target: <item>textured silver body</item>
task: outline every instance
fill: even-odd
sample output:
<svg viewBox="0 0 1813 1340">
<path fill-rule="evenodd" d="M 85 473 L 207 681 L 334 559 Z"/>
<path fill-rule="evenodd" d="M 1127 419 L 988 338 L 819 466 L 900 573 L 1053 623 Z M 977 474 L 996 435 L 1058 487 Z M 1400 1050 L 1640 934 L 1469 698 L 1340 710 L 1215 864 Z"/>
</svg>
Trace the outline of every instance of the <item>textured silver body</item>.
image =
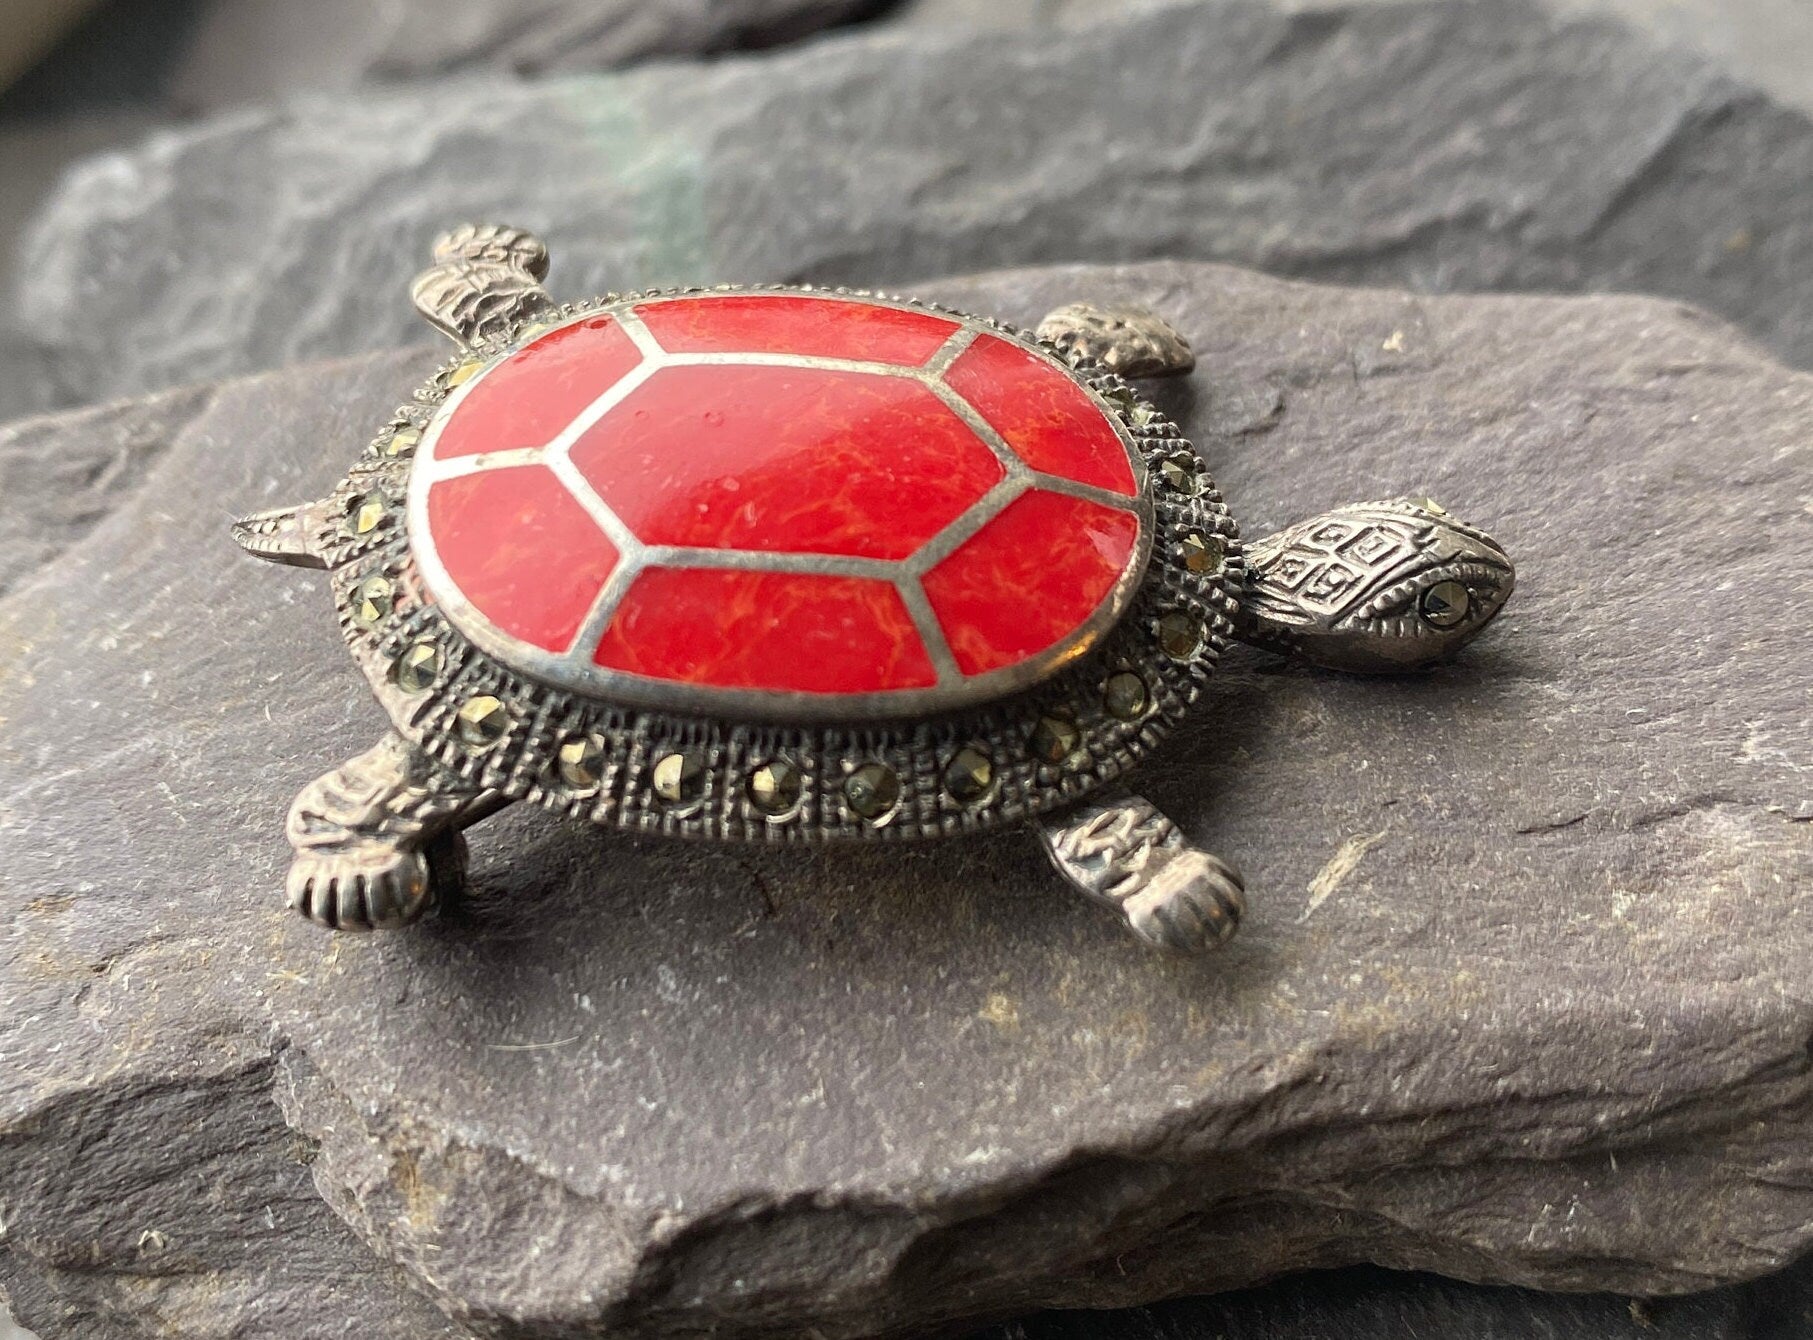
<svg viewBox="0 0 1813 1340">
<path fill-rule="evenodd" d="M 1122 376 L 1137 378 L 1185 374 L 1195 368 L 1195 358 L 1187 339 L 1175 327 L 1154 313 L 1141 310 L 1104 308 L 1080 301 L 1050 312 L 1036 327 L 1036 337 L 1058 349 L 1103 366 Z"/>
<path fill-rule="evenodd" d="M 1215 946 L 1233 934 L 1244 911 L 1244 885 L 1233 867 L 1196 847 L 1145 799 L 1100 794 L 1150 751 L 1199 699 L 1220 654 L 1234 636 L 1346 669 L 1402 668 L 1448 656 L 1495 616 L 1514 580 L 1501 547 L 1435 507 L 1403 502 L 1354 505 L 1294 527 L 1257 546 L 1251 574 L 1234 523 L 1193 446 L 1122 377 L 1179 373 L 1194 365 L 1184 338 L 1153 314 L 1072 304 L 1042 322 L 1039 341 L 992 321 L 947 312 L 962 329 L 925 369 L 888 369 L 923 381 L 988 442 L 994 430 L 932 385 L 966 342 L 984 330 L 1059 362 L 1116 423 L 1139 481 L 1137 508 L 1151 547 L 1054 663 L 1042 660 L 964 696 L 943 683 L 919 700 L 849 704 L 845 720 L 811 720 L 773 696 L 701 710 L 701 698 L 671 684 L 637 684 L 526 654 L 521 643 L 491 638 L 480 615 L 410 542 L 428 485 L 453 473 L 529 459 L 521 445 L 412 471 L 412 455 L 488 368 L 548 326 L 609 310 L 635 334 L 634 301 L 705 293 L 699 289 L 556 306 L 541 288 L 547 251 L 520 229 L 472 224 L 444 234 L 411 294 L 423 316 L 466 350 L 398 410 L 330 498 L 236 522 L 234 538 L 258 558 L 328 569 L 345 639 L 396 727 L 382 742 L 304 788 L 289 816 L 291 906 L 326 927 L 365 930 L 405 924 L 427 913 L 464 865 L 458 830 L 516 798 L 612 826 L 713 839 L 796 841 L 928 839 L 1032 820 L 1057 870 L 1072 887 L 1112 909 L 1144 943 L 1184 953 Z M 995 439 L 1007 478 L 930 551 L 945 555 L 1027 486 L 1093 497 L 1090 487 L 1035 474 Z M 604 508 L 593 517 L 635 562 L 685 563 L 685 552 L 640 545 Z M 612 580 L 578 639 L 601 629 L 624 583 Z M 861 560 L 799 558 L 813 570 L 876 576 Z M 926 608 L 902 592 L 930 646 L 943 644 Z M 559 473 L 559 442 L 526 449 Z M 840 292 L 826 295 L 918 308 L 921 304 Z M 752 361 L 741 355 L 689 355 L 690 361 Z M 886 577 L 913 584 L 923 567 Z"/>
</svg>

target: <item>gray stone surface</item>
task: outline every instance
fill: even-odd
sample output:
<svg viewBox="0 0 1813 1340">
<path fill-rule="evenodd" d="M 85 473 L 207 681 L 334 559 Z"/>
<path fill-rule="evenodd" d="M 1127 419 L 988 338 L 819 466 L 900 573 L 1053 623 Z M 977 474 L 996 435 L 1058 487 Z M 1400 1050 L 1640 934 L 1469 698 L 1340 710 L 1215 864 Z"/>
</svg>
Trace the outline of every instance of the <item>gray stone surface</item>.
<svg viewBox="0 0 1813 1340">
<path fill-rule="evenodd" d="M 492 70 L 524 75 L 609 68 L 652 57 L 720 52 L 782 43 L 877 10 L 879 0 L 602 0 L 407 0 L 376 4 L 368 0 L 314 0 L 302 7 L 289 0 L 212 0 L 198 17 L 172 76 L 170 95 L 180 106 L 213 108 L 240 102 L 266 102 L 300 92 L 353 89 L 374 83 L 408 81 L 455 73 Z"/>
<path fill-rule="evenodd" d="M 281 813 L 294 788 L 378 731 L 381 719 L 339 643 L 318 575 L 251 565 L 223 537 L 227 513 L 320 491 L 431 355 L 406 352 L 231 385 L 170 414 L 161 458 L 103 522 L 0 599 L 0 871 L 0 1126 L 5 1280 L 27 1325 L 62 1335 L 320 1335 L 323 1316 L 401 1340 L 454 1333 L 425 1299 L 497 1335 L 902 1335 L 1051 1306 L 1107 1306 L 1247 1284 L 1284 1270 L 1361 1260 L 1544 1287 L 1672 1292 L 1768 1272 L 1808 1245 L 1813 1203 L 1809 884 L 1813 855 L 1805 633 L 1813 594 L 1806 432 L 1813 385 L 1709 318 L 1659 300 L 1428 297 L 1292 285 L 1214 266 L 1171 264 L 938 281 L 927 294 L 1024 322 L 1065 297 L 1151 300 L 1197 337 L 1199 371 L 1164 395 L 1207 449 L 1234 510 L 1254 534 L 1345 499 L 1425 488 L 1492 528 L 1519 558 L 1521 591 L 1498 625 L 1454 666 L 1420 678 L 1355 681 L 1234 655 L 1203 713 L 1144 780 L 1194 837 L 1244 863 L 1255 912 L 1229 951 L 1198 963 L 1150 958 L 1058 888 L 1021 834 L 886 853 L 787 854 L 620 839 L 514 809 L 475 831 L 475 893 L 445 919 L 403 936 L 329 939 L 280 913 Z"/>
<path fill-rule="evenodd" d="M 0 589 L 3 596 L 20 577 L 42 567 L 88 531 L 137 488 L 172 439 L 172 427 L 202 412 L 212 391 L 203 386 L 166 392 L 144 400 L 125 400 L 61 416 L 28 419 L 0 427 Z"/>
<path fill-rule="evenodd" d="M 109 0 L 19 83 L 0 97 L 0 114 L 41 114 L 92 110 L 96 104 L 130 105 L 167 115 L 196 113 L 246 103 L 265 103 L 301 92 L 341 92 L 365 86 L 482 71 L 527 77 L 555 70 L 595 70 L 666 56 L 715 53 L 784 43 L 876 12 L 889 0 L 307 0 Z"/>
<path fill-rule="evenodd" d="M 1801 0 L 1542 0 L 1546 7 L 1563 18 L 1607 18 L 1622 22 L 1662 43 L 1686 46 L 1711 59 L 1736 77 L 1803 111 L 1813 111 L 1813 9 Z M 1111 8 L 1093 0 L 905 0 L 888 13 L 889 20 L 902 26 L 945 27 L 998 30 L 1029 26 L 1082 25 L 1154 0 L 1122 0 Z M 1328 0 L 1272 0 L 1283 10 L 1320 13 L 1328 9 Z M 1357 3 L 1400 4 L 1407 0 L 1353 0 Z"/>
<path fill-rule="evenodd" d="M 723 279 L 895 283 L 964 266 L 1176 255 L 1236 260 L 1289 275 L 1399 283 L 1415 289 L 1641 289 L 1691 299 L 1730 316 L 1795 360 L 1813 358 L 1812 126 L 1698 61 L 1603 24 L 1556 25 L 1529 3 L 1365 5 L 1290 16 L 1256 0 L 1208 0 L 1127 12 L 1083 30 L 1039 28 L 989 39 L 945 30 L 831 37 L 802 52 L 519 84 L 480 79 L 233 114 L 89 162 L 41 214 L 24 256 L 23 324 L 53 374 L 46 390 L 66 403 L 395 343 L 412 332 L 397 298 L 434 231 L 459 217 L 502 214 L 544 231 L 571 262 L 566 281 L 597 289 Z"/>
</svg>

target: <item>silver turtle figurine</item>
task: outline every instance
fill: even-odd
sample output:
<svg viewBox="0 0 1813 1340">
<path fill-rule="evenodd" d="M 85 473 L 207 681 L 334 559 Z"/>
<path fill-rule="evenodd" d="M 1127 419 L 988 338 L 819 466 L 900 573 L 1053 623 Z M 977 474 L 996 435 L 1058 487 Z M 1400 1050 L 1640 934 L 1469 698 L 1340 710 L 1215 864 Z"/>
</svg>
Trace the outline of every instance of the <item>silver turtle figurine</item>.
<svg viewBox="0 0 1813 1340">
<path fill-rule="evenodd" d="M 1158 316 L 1075 304 L 1051 313 L 1031 337 L 999 323 L 900 299 L 806 288 L 686 289 L 559 305 L 542 288 L 548 253 L 537 238 L 513 227 L 465 225 L 442 236 L 411 294 L 420 313 L 460 349 L 389 421 L 329 498 L 244 518 L 234 538 L 261 559 L 328 570 L 345 639 L 394 725 L 380 742 L 306 786 L 289 812 L 289 904 L 319 925 L 348 930 L 403 926 L 427 914 L 464 874 L 463 828 L 519 798 L 615 828 L 713 839 L 808 843 L 942 839 L 1009 824 L 1031 824 L 1061 876 L 1153 946 L 1187 953 L 1226 942 L 1244 914 L 1242 877 L 1118 782 L 1198 701 L 1220 653 L 1234 637 L 1342 670 L 1402 670 L 1450 656 L 1495 617 L 1513 588 L 1513 566 L 1498 543 L 1429 502 L 1385 501 L 1344 506 L 1245 547 L 1195 448 L 1125 379 L 1189 372 L 1189 344 Z"/>
</svg>

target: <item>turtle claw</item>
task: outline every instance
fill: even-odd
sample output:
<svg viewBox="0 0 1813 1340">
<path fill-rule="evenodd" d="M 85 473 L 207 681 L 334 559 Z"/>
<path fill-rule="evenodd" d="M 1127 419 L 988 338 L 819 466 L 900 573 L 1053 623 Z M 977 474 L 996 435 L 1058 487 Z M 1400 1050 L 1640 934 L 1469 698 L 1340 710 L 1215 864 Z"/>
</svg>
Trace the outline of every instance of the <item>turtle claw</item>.
<svg viewBox="0 0 1813 1340">
<path fill-rule="evenodd" d="M 1141 889 L 1121 902 L 1120 909 L 1135 936 L 1152 947 L 1174 953 L 1192 954 L 1223 945 L 1236 933 L 1244 912 L 1244 888 L 1239 874 L 1213 855 L 1186 847 L 1164 862 Z"/>
<path fill-rule="evenodd" d="M 1238 871 L 1218 858 L 1189 844 L 1173 823 L 1144 798 L 1129 796 L 1088 804 L 1040 823 L 1040 835 L 1055 866 L 1075 889 L 1118 912 L 1135 936 L 1150 947 L 1190 955 L 1224 944 L 1235 934 L 1244 913 L 1244 885 Z"/>
<path fill-rule="evenodd" d="M 293 860 L 287 880 L 288 905 L 309 920 L 330 930 L 361 931 L 396 928 L 416 922 L 435 908 L 437 884 L 425 853 L 375 843 L 333 853 L 303 852 Z"/>
</svg>

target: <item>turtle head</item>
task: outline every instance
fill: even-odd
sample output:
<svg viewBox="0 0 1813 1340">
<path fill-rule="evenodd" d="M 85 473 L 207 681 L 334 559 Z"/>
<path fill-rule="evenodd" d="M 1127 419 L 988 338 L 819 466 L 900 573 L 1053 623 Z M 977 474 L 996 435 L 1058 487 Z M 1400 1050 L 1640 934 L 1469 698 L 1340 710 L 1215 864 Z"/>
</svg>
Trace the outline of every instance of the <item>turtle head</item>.
<svg viewBox="0 0 1813 1340">
<path fill-rule="evenodd" d="M 1301 522 L 1247 547 L 1248 576 L 1241 602 L 1240 633 L 1247 641 L 1296 654 L 1319 665 L 1353 671 L 1395 671 L 1433 663 L 1457 652 L 1495 617 L 1514 588 L 1514 568 L 1503 548 L 1486 533 L 1451 516 L 1433 500 L 1401 500 L 1352 504 Z"/>
<path fill-rule="evenodd" d="M 299 506 L 268 509 L 237 519 L 232 523 L 231 532 L 236 543 L 247 552 L 266 561 L 298 567 L 325 568 L 328 564 L 316 547 L 313 538 L 318 531 L 318 513 L 323 503 L 310 503 Z"/>
</svg>

